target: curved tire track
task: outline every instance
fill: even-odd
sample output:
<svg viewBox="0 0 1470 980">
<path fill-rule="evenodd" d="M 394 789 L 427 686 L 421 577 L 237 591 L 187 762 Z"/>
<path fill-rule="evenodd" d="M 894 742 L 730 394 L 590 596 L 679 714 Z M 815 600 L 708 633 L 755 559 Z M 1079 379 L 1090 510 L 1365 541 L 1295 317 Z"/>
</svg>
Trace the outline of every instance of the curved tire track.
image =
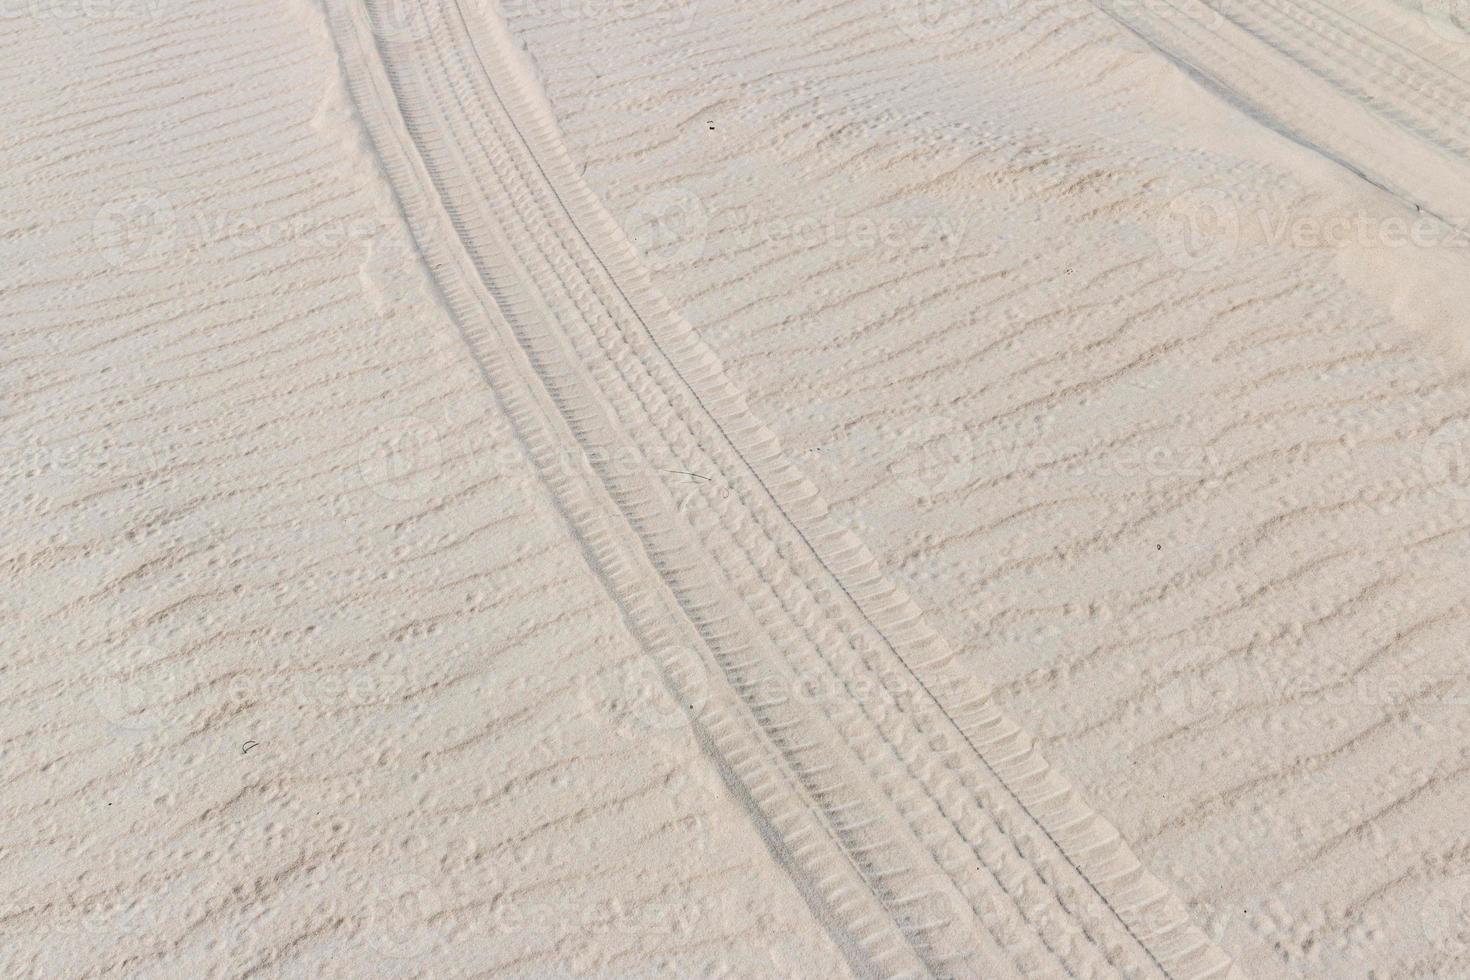
<svg viewBox="0 0 1470 980">
<path fill-rule="evenodd" d="M 331 0 L 327 7 L 351 91 L 425 263 L 483 372 L 592 566 L 690 714 L 695 733 L 816 915 L 863 975 L 1135 974 L 1189 977 L 1221 976 L 1233 970 L 1108 826 L 1044 763 L 1025 736 L 961 670 L 911 602 L 886 582 L 862 544 L 831 522 L 815 489 L 791 467 L 702 342 L 653 287 L 632 246 L 579 177 L 531 77 L 500 20 L 455 3 L 419 7 L 419 31 L 387 18 L 389 3 Z M 789 692 L 814 677 L 842 692 L 832 705 L 811 704 Z M 674 470 L 705 476 L 683 495 L 661 475 Z M 935 916 L 933 881 L 953 883 Z M 691 649 L 707 677 L 690 678 Z"/>
</svg>

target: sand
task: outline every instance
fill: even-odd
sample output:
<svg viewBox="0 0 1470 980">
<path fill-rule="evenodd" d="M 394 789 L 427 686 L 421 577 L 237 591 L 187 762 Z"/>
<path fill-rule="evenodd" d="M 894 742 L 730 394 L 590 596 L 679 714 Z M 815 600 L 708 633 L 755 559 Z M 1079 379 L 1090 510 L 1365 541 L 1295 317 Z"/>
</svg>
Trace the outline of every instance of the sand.
<svg viewBox="0 0 1470 980">
<path fill-rule="evenodd" d="M 6 976 L 1167 976 L 1470 976 L 1470 851 L 1462 824 L 1470 693 L 1463 668 L 1470 399 L 1463 323 L 1469 34 L 1444 5 L 1364 0 L 743 3 L 567 0 L 28 0 L 5 9 L 3 368 L 0 492 L 7 847 L 0 849 L 0 967 Z"/>
</svg>

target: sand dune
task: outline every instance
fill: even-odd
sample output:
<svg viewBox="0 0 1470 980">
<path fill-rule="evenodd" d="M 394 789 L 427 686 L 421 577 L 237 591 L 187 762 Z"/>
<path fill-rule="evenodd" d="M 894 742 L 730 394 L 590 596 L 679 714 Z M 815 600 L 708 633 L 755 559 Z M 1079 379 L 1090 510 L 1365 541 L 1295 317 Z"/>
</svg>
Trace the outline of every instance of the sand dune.
<svg viewBox="0 0 1470 980">
<path fill-rule="evenodd" d="M 6 846 L 0 853 L 6 976 L 1454 976 L 1468 969 L 1465 765 L 1466 378 L 1463 366 L 1464 56 L 1453 15 L 1373 0 L 740 4 L 331 0 L 32 3 L 0 19 L 8 70 L 4 316 L 3 506 Z"/>
</svg>

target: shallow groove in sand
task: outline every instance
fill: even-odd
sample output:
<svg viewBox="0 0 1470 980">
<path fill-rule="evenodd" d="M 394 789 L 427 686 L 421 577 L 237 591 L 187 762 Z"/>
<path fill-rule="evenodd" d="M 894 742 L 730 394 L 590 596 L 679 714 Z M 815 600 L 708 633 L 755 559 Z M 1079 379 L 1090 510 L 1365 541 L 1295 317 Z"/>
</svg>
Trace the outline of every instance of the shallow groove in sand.
<svg viewBox="0 0 1470 980">
<path fill-rule="evenodd" d="M 388 31 L 376 5 L 333 4 L 332 21 L 351 90 L 434 280 L 594 568 L 693 716 L 695 729 L 813 908 L 861 972 L 883 974 L 997 969 L 1005 957 L 1020 971 L 1040 959 L 1070 975 L 1135 968 L 1178 977 L 1219 975 L 1231 969 L 1115 835 L 1032 750 L 1029 740 L 960 672 L 912 603 L 886 583 L 862 545 L 830 523 L 814 489 L 792 469 L 708 351 L 651 286 L 633 251 L 577 175 L 503 25 L 449 5 L 426 17 L 432 31 L 408 39 Z M 820 673 L 853 694 L 851 709 L 829 717 L 794 698 L 762 696 L 773 679 Z M 977 926 L 937 930 L 911 912 L 934 875 L 951 882 Z M 704 476 L 681 503 L 648 466 L 618 467 L 624 452 Z M 1033 886 L 1006 891 L 1018 874 Z M 877 678 L 882 697 L 860 693 Z"/>
<path fill-rule="evenodd" d="M 1333 9 L 1316 2 L 1281 4 L 1271 0 L 1167 0 L 1162 8 L 1093 0 L 1096 6 L 1160 51 L 1278 130 L 1356 174 L 1461 230 L 1470 218 L 1470 200 L 1465 195 L 1467 132 L 1458 107 L 1470 86 L 1457 55 L 1432 43 L 1427 30 L 1419 37 L 1420 51 L 1413 51 L 1393 39 L 1406 15 L 1388 8 L 1349 3 Z"/>
</svg>

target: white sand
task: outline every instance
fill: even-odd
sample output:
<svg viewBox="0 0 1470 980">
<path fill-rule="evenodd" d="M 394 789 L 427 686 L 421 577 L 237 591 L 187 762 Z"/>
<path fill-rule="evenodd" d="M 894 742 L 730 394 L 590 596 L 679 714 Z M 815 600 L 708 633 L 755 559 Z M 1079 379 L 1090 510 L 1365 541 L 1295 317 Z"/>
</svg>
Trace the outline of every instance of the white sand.
<svg viewBox="0 0 1470 980">
<path fill-rule="evenodd" d="M 3 411 L 0 473 L 6 834 L 0 853 L 0 974 L 7 976 L 1470 976 L 1470 853 L 1463 821 L 1470 724 L 1465 652 L 1470 395 L 1463 359 L 1470 35 L 1440 6 L 1367 0 L 845 2 L 512 0 L 27 0 L 4 10 Z"/>
</svg>

